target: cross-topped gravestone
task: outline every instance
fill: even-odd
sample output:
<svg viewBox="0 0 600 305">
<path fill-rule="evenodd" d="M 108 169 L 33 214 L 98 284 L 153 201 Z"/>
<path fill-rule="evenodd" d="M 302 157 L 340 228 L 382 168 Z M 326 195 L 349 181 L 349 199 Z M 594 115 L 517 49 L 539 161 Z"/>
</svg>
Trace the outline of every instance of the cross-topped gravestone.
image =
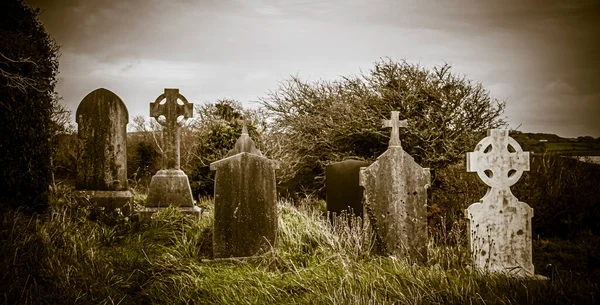
<svg viewBox="0 0 600 305">
<path fill-rule="evenodd" d="M 277 211 L 277 199 L 275 175 L 275 171 L 278 167 L 278 163 L 263 157 L 248 134 L 246 126 L 246 120 L 242 120 L 242 133 L 234 147 L 225 158 L 210 164 L 210 169 L 215 171 L 213 248 L 214 258 L 246 257 L 253 256 L 266 251 L 276 244 L 278 216 Z"/>
<path fill-rule="evenodd" d="M 178 206 L 182 212 L 193 214 L 197 216 L 200 214 L 200 210 L 194 203 L 192 194 L 187 175 L 180 168 L 180 128 L 182 124 L 177 120 L 182 115 L 184 120 L 193 116 L 193 104 L 189 103 L 186 98 L 179 93 L 179 89 L 164 89 L 164 93 L 159 96 L 153 103 L 150 103 L 150 116 L 154 117 L 163 127 L 163 161 L 161 169 L 152 177 L 146 202 L 146 207 L 141 211 L 141 215 L 145 217 L 151 215 L 160 209 L 169 206 Z M 178 100 L 181 100 L 183 104 L 179 105 Z M 163 104 L 160 102 L 166 100 Z"/>
<path fill-rule="evenodd" d="M 180 169 L 180 144 L 179 128 L 182 124 L 178 122 L 178 117 L 183 116 L 184 120 L 193 116 L 193 104 L 189 103 L 183 95 L 179 94 L 179 89 L 164 89 L 164 93 L 159 96 L 154 103 L 150 103 L 150 116 L 155 118 L 164 128 L 164 138 L 163 169 Z M 178 104 L 177 99 L 183 101 L 182 105 Z M 166 103 L 159 103 L 166 98 Z M 159 118 L 164 115 L 164 120 Z"/>
<path fill-rule="evenodd" d="M 392 130 L 389 143 L 389 147 L 401 147 L 401 142 L 399 136 L 399 129 L 408 127 L 407 120 L 399 120 L 399 111 L 391 111 L 391 120 L 383 120 L 383 127 L 391 127 Z"/>
<path fill-rule="evenodd" d="M 391 120 L 384 120 L 384 127 L 392 127 L 391 136 L 388 149 L 369 167 L 361 168 L 360 177 L 360 185 L 364 187 L 365 209 L 376 236 L 377 245 L 376 249 L 380 254 L 404 257 L 414 261 L 425 262 L 427 258 L 427 226 L 426 213 L 427 191 L 430 181 L 430 173 L 428 168 L 423 168 L 416 163 L 413 158 L 404 151 L 400 145 L 399 132 L 399 127 L 406 127 L 406 121 L 400 121 L 398 112 L 392 111 Z"/>
<path fill-rule="evenodd" d="M 476 267 L 487 271 L 502 272 L 520 276 L 534 276 L 534 269 L 532 258 L 531 220 L 534 210 L 525 203 L 520 201 L 512 194 L 510 187 L 519 180 L 524 171 L 529 171 L 529 152 L 523 152 L 519 144 L 509 136 L 508 130 L 492 129 L 488 131 L 488 136 L 480 141 L 473 152 L 467 153 L 467 172 L 476 172 L 483 182 L 491 187 L 480 202 L 472 204 L 466 211 L 466 216 L 469 220 L 470 246 L 473 261 Z"/>
<path fill-rule="evenodd" d="M 111 210 L 117 208 L 122 208 L 127 215 L 130 211 L 132 194 L 128 189 L 126 147 L 126 126 L 128 122 L 128 111 L 124 103 L 115 93 L 103 88 L 99 88 L 86 95 L 79 105 L 76 112 L 76 121 L 78 125 L 78 136 L 81 141 L 81 155 L 78 161 L 76 189 L 80 191 L 80 195 L 86 197 L 94 204 Z"/>
</svg>

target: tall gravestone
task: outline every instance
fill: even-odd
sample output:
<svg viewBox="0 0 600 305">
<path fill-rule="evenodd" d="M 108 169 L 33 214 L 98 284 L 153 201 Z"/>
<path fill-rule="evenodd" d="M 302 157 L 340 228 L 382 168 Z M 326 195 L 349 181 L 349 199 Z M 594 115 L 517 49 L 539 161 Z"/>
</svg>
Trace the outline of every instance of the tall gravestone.
<svg viewBox="0 0 600 305">
<path fill-rule="evenodd" d="M 477 268 L 488 271 L 508 273 L 512 275 L 523 276 L 534 276 L 534 267 L 532 261 L 532 243 L 531 220 L 533 216 L 533 209 L 525 203 L 519 201 L 512 193 L 509 187 L 519 180 L 523 172 L 529 170 L 529 152 L 523 152 L 519 144 L 509 136 L 508 130 L 492 129 L 488 131 L 488 136 L 480 141 L 473 152 L 467 153 L 467 172 L 476 172 L 482 181 L 490 187 L 485 195 L 480 201 L 469 206 L 466 212 L 466 216 L 469 220 L 469 237 L 472 260 Z"/>
<path fill-rule="evenodd" d="M 276 243 L 278 217 L 277 210 L 277 199 L 275 177 L 275 171 L 278 167 L 278 163 L 263 157 L 248 134 L 244 119 L 242 133 L 233 148 L 224 159 L 211 163 L 210 168 L 215 171 L 214 212 L 213 251 L 215 258 L 245 257 L 257 255 L 267 250 Z"/>
<path fill-rule="evenodd" d="M 392 131 L 388 149 L 369 167 L 361 169 L 360 176 L 360 185 L 364 187 L 366 211 L 376 236 L 378 252 L 384 255 L 394 255 L 407 258 L 414 261 L 425 262 L 427 258 L 427 225 L 426 212 L 427 192 L 430 182 L 430 173 L 428 168 L 423 168 L 416 163 L 413 158 L 402 149 L 399 137 L 399 128 L 407 126 L 406 120 L 400 121 L 398 111 L 392 111 L 390 120 L 384 120 L 384 127 L 391 127 Z"/>
<path fill-rule="evenodd" d="M 326 168 L 326 185 L 327 193 L 326 198 L 328 211 L 333 214 L 339 215 L 343 212 L 349 212 L 356 216 L 363 217 L 363 189 L 359 183 L 359 178 L 360 168 L 370 166 L 369 162 L 357 160 L 347 160 L 330 164 Z"/>
<path fill-rule="evenodd" d="M 179 117 L 183 116 L 184 120 L 193 116 L 193 104 L 189 103 L 183 95 L 179 94 L 179 89 L 164 89 L 164 93 L 157 98 L 154 103 L 150 103 L 150 116 L 155 118 L 163 127 L 163 142 L 162 165 L 161 169 L 153 176 L 150 184 L 147 198 L 145 208 L 140 212 L 142 217 L 148 217 L 162 208 L 170 206 L 177 206 L 182 212 L 194 215 L 199 217 L 201 211 L 199 207 L 195 206 L 188 178 L 186 174 L 180 169 L 180 129 L 182 122 L 177 121 Z M 177 103 L 180 99 L 182 104 Z"/>
<path fill-rule="evenodd" d="M 86 95 L 79 105 L 76 112 L 76 121 L 78 125 L 78 136 L 81 142 L 81 155 L 78 161 L 76 188 L 80 193 L 95 204 L 109 209 L 122 208 L 125 212 L 130 213 L 132 193 L 128 190 L 126 147 L 126 126 L 128 122 L 128 111 L 122 100 L 115 93 L 103 88 L 99 88 Z"/>
</svg>

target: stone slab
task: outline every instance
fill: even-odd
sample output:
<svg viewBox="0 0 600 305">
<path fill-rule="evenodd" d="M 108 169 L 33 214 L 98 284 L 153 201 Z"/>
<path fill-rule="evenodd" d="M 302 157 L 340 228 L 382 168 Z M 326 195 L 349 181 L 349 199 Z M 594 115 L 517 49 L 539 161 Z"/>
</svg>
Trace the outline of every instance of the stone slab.
<svg viewBox="0 0 600 305">
<path fill-rule="evenodd" d="M 128 189 L 126 149 L 126 126 L 128 122 L 128 111 L 122 100 L 115 93 L 103 88 L 99 88 L 86 95 L 79 105 L 76 112 L 76 121 L 78 125 L 78 136 L 81 141 L 81 153 L 78 163 L 76 190 L 120 191 Z"/>
<path fill-rule="evenodd" d="M 426 262 L 427 258 L 427 221 L 426 217 L 427 201 L 427 189 L 430 183 L 430 176 L 429 169 L 423 168 L 416 163 L 413 158 L 400 147 L 390 147 L 371 166 L 361 169 L 360 178 L 360 185 L 364 186 L 365 208 L 376 236 L 377 245 L 377 253 L 384 255 L 391 255 L 408 258 L 413 261 Z"/>
<path fill-rule="evenodd" d="M 243 152 L 233 156 L 211 163 L 211 169 L 216 171 L 215 178 L 213 248 L 214 258 L 245 257 L 258 255 L 267 251 L 276 245 L 278 222 L 276 185 L 275 180 L 275 170 L 279 164 L 266 158 L 252 153 Z"/>
<path fill-rule="evenodd" d="M 130 191 L 103 191 L 85 190 L 83 191 L 77 191 L 77 196 L 89 200 L 93 205 L 102 207 L 113 210 L 118 208 L 121 209 L 124 215 L 130 215 L 133 210 L 133 203 L 132 199 L 133 195 Z"/>
<path fill-rule="evenodd" d="M 361 167 L 367 167 L 372 163 L 358 160 L 346 160 L 330 164 L 326 168 L 327 210 L 332 214 L 340 215 L 343 211 L 350 212 L 354 215 L 363 217 L 363 188 L 359 183 L 359 175 Z"/>
</svg>

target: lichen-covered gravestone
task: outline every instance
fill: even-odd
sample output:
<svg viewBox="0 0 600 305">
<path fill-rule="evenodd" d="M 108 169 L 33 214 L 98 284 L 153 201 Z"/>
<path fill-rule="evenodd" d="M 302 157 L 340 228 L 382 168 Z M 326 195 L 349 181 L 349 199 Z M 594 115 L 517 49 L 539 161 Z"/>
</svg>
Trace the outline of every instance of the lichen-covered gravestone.
<svg viewBox="0 0 600 305">
<path fill-rule="evenodd" d="M 245 121 L 242 121 L 243 129 L 242 134 L 233 148 L 224 159 L 211 163 L 210 169 L 216 171 L 215 180 L 214 203 L 213 253 L 215 258 L 246 257 L 257 255 L 270 249 L 276 242 L 278 217 L 275 172 L 279 163 L 263 157 L 248 134 Z"/>
<path fill-rule="evenodd" d="M 509 187 L 519 180 L 523 172 L 529 170 L 529 152 L 523 152 L 519 144 L 509 136 L 508 130 L 492 129 L 488 131 L 488 136 L 480 141 L 473 152 L 467 153 L 467 171 L 476 172 L 483 182 L 490 187 L 480 202 L 472 204 L 466 211 L 466 216 L 469 220 L 469 239 L 472 258 L 476 267 L 483 270 L 495 272 L 502 272 L 519 276 L 534 276 L 534 267 L 532 261 L 532 243 L 531 220 L 533 216 L 533 209 L 525 203 L 519 201 L 512 193 Z"/>
<path fill-rule="evenodd" d="M 427 258 L 427 226 L 426 212 L 427 192 L 430 182 L 430 173 L 428 168 L 423 168 L 416 163 L 413 158 L 402 149 L 399 137 L 399 128 L 407 126 L 406 120 L 400 121 L 398 111 L 392 111 L 391 120 L 384 120 L 384 127 L 391 127 L 392 131 L 388 149 L 369 167 L 361 169 L 360 178 L 360 183 L 364 188 L 366 211 L 376 236 L 378 252 L 384 255 L 394 255 L 400 257 L 405 257 L 413 261 L 424 262 Z"/>
<path fill-rule="evenodd" d="M 330 164 L 326 168 L 327 209 L 330 213 L 339 215 L 343 212 L 350 212 L 354 215 L 363 217 L 363 189 L 359 183 L 359 178 L 360 168 L 370 166 L 369 162 L 354 160 L 347 160 Z"/>
<path fill-rule="evenodd" d="M 177 206 L 181 212 L 194 215 L 199 217 L 201 211 L 199 207 L 195 206 L 188 178 L 186 174 L 180 169 L 180 128 L 182 123 L 178 121 L 178 117 L 183 116 L 184 120 L 193 116 L 193 104 L 189 103 L 183 95 L 179 94 L 179 89 L 164 89 L 164 93 L 159 96 L 154 103 L 150 103 L 150 116 L 155 118 L 163 127 L 163 140 L 162 168 L 152 178 L 149 189 L 145 207 L 140 213 L 142 217 L 148 217 L 162 208 L 170 206 Z M 178 100 L 181 100 L 183 104 L 179 105 Z M 166 100 L 164 103 L 160 102 Z"/>
<path fill-rule="evenodd" d="M 78 135 L 81 142 L 81 155 L 78 161 L 76 188 L 82 196 L 87 198 L 96 205 L 109 209 L 122 208 L 126 214 L 131 211 L 131 202 L 132 194 L 128 189 L 126 147 L 126 126 L 128 122 L 128 111 L 122 100 L 115 93 L 103 88 L 99 88 L 85 96 L 79 105 L 76 112 L 76 121 L 78 125 Z"/>
</svg>

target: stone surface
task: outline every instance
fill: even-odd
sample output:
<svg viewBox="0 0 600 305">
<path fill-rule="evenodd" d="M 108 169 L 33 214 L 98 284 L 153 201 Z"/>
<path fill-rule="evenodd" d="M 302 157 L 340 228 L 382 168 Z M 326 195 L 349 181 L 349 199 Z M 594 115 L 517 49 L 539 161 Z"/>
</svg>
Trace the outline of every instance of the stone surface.
<svg viewBox="0 0 600 305">
<path fill-rule="evenodd" d="M 141 217 L 149 217 L 161 208 L 172 206 L 178 206 L 182 212 L 199 216 L 201 211 L 199 207 L 195 206 L 187 175 L 180 168 L 180 128 L 182 123 L 177 120 L 182 115 L 184 120 L 193 116 L 193 104 L 190 103 L 180 94 L 178 89 L 164 89 L 164 93 L 159 96 L 154 103 L 150 103 L 150 116 L 154 117 L 163 127 L 163 140 L 162 168 L 153 176 L 150 184 L 147 198 L 145 208 L 140 211 Z M 177 100 L 181 100 L 183 104 L 179 104 Z M 166 100 L 163 104 L 160 102 Z"/>
<path fill-rule="evenodd" d="M 213 251 L 215 258 L 243 257 L 254 256 L 269 250 L 276 242 L 278 217 L 277 210 L 277 199 L 275 177 L 275 171 L 278 166 L 276 162 L 263 157 L 249 136 L 244 121 L 244 125 L 242 134 L 226 158 L 210 164 L 210 169 L 216 171 L 215 180 L 214 210 Z"/>
<path fill-rule="evenodd" d="M 392 111 L 392 120 L 384 121 L 384 127 L 392 127 L 392 136 L 390 140 L 388 149 L 373 164 L 366 168 L 362 168 L 360 174 L 360 185 L 364 187 L 365 209 L 376 236 L 377 245 L 377 253 L 384 255 L 392 255 L 419 262 L 425 262 L 427 258 L 427 225 L 426 212 L 427 192 L 430 182 L 430 173 L 428 168 L 423 168 L 416 163 L 413 158 L 402 149 L 399 138 L 398 127 L 405 127 L 406 123 L 398 120 L 398 112 Z"/>
<path fill-rule="evenodd" d="M 130 209 L 132 194 L 128 189 L 126 147 L 126 126 L 128 122 L 128 111 L 122 100 L 114 93 L 101 87 L 88 94 L 80 103 L 76 112 L 76 121 L 78 125 L 78 135 L 81 142 L 81 155 L 78 161 L 78 167 L 76 189 L 80 191 L 80 195 L 87 198 L 97 205 L 112 209 L 119 208 Z"/>
<path fill-rule="evenodd" d="M 332 214 L 340 215 L 343 211 L 350 212 L 357 216 L 363 217 L 363 189 L 359 183 L 359 178 L 360 168 L 369 166 L 370 162 L 355 160 L 345 160 L 345 161 L 329 164 L 326 168 L 327 210 Z"/>
<path fill-rule="evenodd" d="M 122 213 L 125 215 L 130 215 L 132 212 L 132 194 L 129 190 L 121 191 L 104 191 L 84 190 L 78 192 L 78 196 L 85 198 L 89 200 L 96 205 L 104 207 L 108 210 L 113 210 L 117 208 L 121 209 Z"/>
<path fill-rule="evenodd" d="M 472 204 L 466 211 L 466 216 L 469 220 L 469 239 L 472 258 L 476 267 L 487 271 L 502 272 L 518 276 L 534 276 L 534 267 L 532 261 L 532 243 L 531 220 L 533 216 L 533 209 L 525 203 L 520 201 L 512 194 L 510 187 L 518 181 L 524 171 L 529 171 L 529 152 L 523 152 L 519 144 L 509 136 L 508 130 L 501 130 L 493 129 L 488 131 L 488 136 L 480 141 L 473 152 L 467 153 L 467 171 L 476 172 L 483 182 L 490 187 L 480 202 Z"/>
</svg>

